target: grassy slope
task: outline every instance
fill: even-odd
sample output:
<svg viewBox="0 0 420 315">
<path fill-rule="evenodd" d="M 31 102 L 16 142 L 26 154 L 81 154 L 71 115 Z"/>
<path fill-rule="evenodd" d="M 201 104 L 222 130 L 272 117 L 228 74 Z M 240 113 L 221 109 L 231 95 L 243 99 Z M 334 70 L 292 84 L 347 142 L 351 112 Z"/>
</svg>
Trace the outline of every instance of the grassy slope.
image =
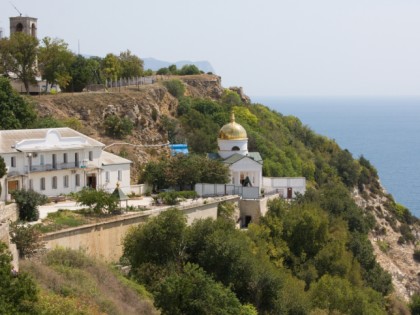
<svg viewBox="0 0 420 315">
<path fill-rule="evenodd" d="M 21 261 L 21 270 L 31 274 L 40 287 L 40 297 L 39 308 L 41 314 L 149 314 L 158 314 L 154 308 L 149 293 L 141 286 L 125 278 L 117 271 L 105 264 L 86 257 L 83 253 L 69 250 L 57 249 L 43 255 L 39 260 Z"/>
</svg>

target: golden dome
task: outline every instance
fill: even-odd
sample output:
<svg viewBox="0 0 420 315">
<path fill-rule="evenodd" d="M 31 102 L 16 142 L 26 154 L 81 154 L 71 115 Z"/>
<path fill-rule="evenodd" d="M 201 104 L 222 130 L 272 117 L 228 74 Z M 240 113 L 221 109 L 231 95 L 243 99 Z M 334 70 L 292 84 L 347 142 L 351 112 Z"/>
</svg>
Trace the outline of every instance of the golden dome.
<svg viewBox="0 0 420 315">
<path fill-rule="evenodd" d="M 228 140 L 248 139 L 247 138 L 247 134 L 245 129 L 239 124 L 235 122 L 235 117 L 233 112 L 232 111 L 231 116 L 230 123 L 227 124 L 223 126 L 220 130 L 219 135 L 219 139 Z"/>
</svg>

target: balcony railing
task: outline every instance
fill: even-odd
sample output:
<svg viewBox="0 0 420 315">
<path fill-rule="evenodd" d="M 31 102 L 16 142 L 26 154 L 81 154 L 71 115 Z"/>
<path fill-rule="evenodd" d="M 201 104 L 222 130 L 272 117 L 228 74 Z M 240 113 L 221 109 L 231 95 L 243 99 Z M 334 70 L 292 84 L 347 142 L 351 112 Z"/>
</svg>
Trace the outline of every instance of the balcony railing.
<svg viewBox="0 0 420 315">
<path fill-rule="evenodd" d="M 80 162 L 78 166 L 73 162 L 71 163 L 56 163 L 55 165 L 51 164 L 37 165 L 32 165 L 30 169 L 30 172 L 40 172 L 49 171 L 60 170 L 77 168 L 81 167 Z M 25 173 L 27 174 L 29 170 L 29 166 L 25 166 Z"/>
</svg>

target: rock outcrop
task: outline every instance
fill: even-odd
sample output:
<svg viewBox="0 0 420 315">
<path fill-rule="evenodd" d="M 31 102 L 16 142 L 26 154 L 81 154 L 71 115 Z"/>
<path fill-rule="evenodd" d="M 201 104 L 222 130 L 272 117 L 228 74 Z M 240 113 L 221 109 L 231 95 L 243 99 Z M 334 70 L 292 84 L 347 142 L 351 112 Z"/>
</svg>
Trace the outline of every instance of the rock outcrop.
<svg viewBox="0 0 420 315">
<path fill-rule="evenodd" d="M 377 227 L 369 234 L 369 238 L 373 246 L 377 262 L 387 271 L 391 274 L 394 287 L 397 295 L 407 301 L 413 293 L 420 292 L 420 263 L 414 260 L 413 255 L 415 243 L 420 241 L 420 227 L 418 223 L 411 226 L 412 233 L 416 238 L 416 242 L 401 242 L 401 235 L 400 231 L 401 223 L 395 219 L 395 215 L 387 209 L 386 205 L 390 200 L 383 187 L 381 195 L 367 194 L 367 198 L 362 196 L 356 188 L 353 193 L 353 197 L 358 206 L 365 210 L 370 212 L 375 216 Z"/>
</svg>

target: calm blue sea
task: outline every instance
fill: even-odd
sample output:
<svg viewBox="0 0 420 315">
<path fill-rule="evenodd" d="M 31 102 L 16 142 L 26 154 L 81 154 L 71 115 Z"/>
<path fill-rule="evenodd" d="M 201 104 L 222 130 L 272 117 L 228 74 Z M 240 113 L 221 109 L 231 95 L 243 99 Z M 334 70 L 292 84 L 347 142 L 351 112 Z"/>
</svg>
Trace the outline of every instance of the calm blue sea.
<svg viewBox="0 0 420 315">
<path fill-rule="evenodd" d="M 363 154 L 377 168 L 382 184 L 394 197 L 398 202 L 409 208 L 412 213 L 420 218 L 420 98 L 312 98 L 252 97 L 252 102 L 263 104 L 285 115 L 294 115 L 316 132 L 333 139 L 344 149 L 348 149 L 355 158 Z"/>
</svg>

